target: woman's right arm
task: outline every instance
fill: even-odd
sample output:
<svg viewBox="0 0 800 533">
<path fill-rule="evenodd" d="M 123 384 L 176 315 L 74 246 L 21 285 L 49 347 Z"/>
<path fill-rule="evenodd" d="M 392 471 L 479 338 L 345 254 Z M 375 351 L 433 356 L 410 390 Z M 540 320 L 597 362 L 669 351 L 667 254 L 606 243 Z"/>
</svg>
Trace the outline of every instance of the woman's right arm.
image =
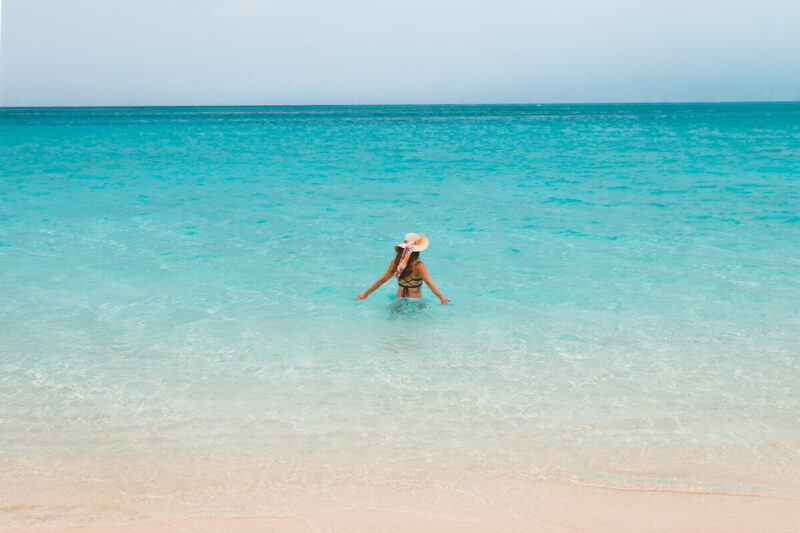
<svg viewBox="0 0 800 533">
<path fill-rule="evenodd" d="M 365 299 L 373 292 L 393 276 L 393 264 L 390 264 L 388 269 L 374 282 L 370 288 L 362 292 L 357 294 L 355 298 L 357 300 L 361 300 Z"/>
<path fill-rule="evenodd" d="M 440 300 L 442 304 L 446 305 L 450 303 L 450 300 L 443 295 L 438 289 L 431 278 L 423 262 L 419 262 L 417 265 L 417 270 L 419 274 L 423 280 L 429 287 L 432 291 Z"/>
</svg>

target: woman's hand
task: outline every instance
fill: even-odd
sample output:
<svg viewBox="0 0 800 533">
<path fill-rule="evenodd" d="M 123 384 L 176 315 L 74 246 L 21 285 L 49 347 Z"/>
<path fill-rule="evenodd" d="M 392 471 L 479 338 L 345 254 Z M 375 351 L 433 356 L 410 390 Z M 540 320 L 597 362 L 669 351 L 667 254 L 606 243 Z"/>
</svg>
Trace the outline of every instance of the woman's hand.
<svg viewBox="0 0 800 533">
<path fill-rule="evenodd" d="M 449 304 L 450 300 L 446 297 L 444 295 L 440 295 L 439 298 L 442 304 L 445 305 Z"/>
<path fill-rule="evenodd" d="M 356 300 L 363 300 L 367 298 L 368 294 L 366 291 L 364 291 L 362 292 L 357 294 L 355 297 Z"/>
</svg>

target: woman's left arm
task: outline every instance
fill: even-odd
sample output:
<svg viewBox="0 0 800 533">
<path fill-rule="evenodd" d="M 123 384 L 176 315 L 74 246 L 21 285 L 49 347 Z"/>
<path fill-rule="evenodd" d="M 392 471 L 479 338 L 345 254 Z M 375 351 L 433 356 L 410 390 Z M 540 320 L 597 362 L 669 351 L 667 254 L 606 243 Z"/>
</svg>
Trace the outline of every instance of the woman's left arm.
<svg viewBox="0 0 800 533">
<path fill-rule="evenodd" d="M 417 271 L 423 280 L 428 286 L 435 295 L 440 299 L 441 303 L 446 305 L 450 302 L 438 289 L 431 278 L 423 262 L 418 262 L 416 266 Z"/>
</svg>

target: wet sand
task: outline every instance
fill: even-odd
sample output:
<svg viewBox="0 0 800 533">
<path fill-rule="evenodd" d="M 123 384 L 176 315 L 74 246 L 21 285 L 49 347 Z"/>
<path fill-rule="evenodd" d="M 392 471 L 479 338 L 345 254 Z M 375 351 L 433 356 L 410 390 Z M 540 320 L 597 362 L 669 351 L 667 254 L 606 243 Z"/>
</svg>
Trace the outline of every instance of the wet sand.
<svg viewBox="0 0 800 533">
<path fill-rule="evenodd" d="M 148 533 L 225 531 L 246 533 L 267 531 L 292 533 L 330 531 L 367 532 L 487 532 L 530 531 L 555 532 L 647 532 L 654 531 L 685 532 L 750 532 L 797 533 L 800 529 L 800 500 L 744 495 L 626 490 L 582 486 L 560 483 L 539 482 L 531 485 L 523 498 L 517 501 L 505 501 L 488 498 L 467 489 L 461 498 L 432 489 L 415 492 L 414 498 L 401 496 L 394 502 L 391 494 L 374 495 L 367 501 L 341 501 L 337 507 L 327 504 L 317 506 L 311 500 L 293 516 L 196 517 L 163 521 L 136 520 L 119 523 L 107 522 L 55 528 L 45 521 L 38 525 L 9 530 L 14 533 L 53 531 L 68 533 Z"/>
</svg>

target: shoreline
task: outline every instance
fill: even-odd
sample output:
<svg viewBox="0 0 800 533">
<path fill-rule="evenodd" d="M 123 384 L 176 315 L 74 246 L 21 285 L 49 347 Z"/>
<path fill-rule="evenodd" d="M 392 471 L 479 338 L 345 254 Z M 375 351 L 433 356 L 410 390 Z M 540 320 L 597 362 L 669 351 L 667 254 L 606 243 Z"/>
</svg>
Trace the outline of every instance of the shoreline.
<svg viewBox="0 0 800 533">
<path fill-rule="evenodd" d="M 396 531 L 411 521 L 414 531 L 443 531 L 451 520 L 477 531 L 536 531 L 532 524 L 544 523 L 543 531 L 557 530 L 567 520 L 565 531 L 588 530 L 611 519 L 613 526 L 603 531 L 647 531 L 650 526 L 642 517 L 658 516 L 667 531 L 707 531 L 691 524 L 713 524 L 720 531 L 758 531 L 757 523 L 774 521 L 773 531 L 799 532 L 800 522 L 799 466 L 791 454 L 793 446 L 729 447 L 679 447 L 663 449 L 534 449 L 502 453 L 486 449 L 421 451 L 401 450 L 356 453 L 330 452 L 249 456 L 161 456 L 121 463 L 119 459 L 73 461 L 70 467 L 49 463 L 18 465 L 17 472 L 0 473 L 0 491 L 6 494 L 0 513 L 0 531 L 135 532 L 153 529 L 192 531 L 218 530 L 219 521 L 239 520 L 223 527 L 237 531 L 308 531 L 303 524 L 313 523 L 316 531 L 325 531 L 330 523 L 335 531 Z M 674 514 L 692 516 L 690 521 L 676 521 Z M 751 509 L 742 515 L 739 508 Z"/>
<path fill-rule="evenodd" d="M 537 482 L 529 487 L 523 499 L 502 504 L 467 490 L 460 497 L 444 502 L 436 489 L 416 493 L 416 500 L 438 502 L 434 508 L 420 509 L 401 497 L 393 502 L 391 494 L 354 501 L 347 500 L 333 506 L 316 506 L 312 503 L 288 515 L 218 516 L 197 516 L 154 520 L 146 518 L 116 522 L 112 520 L 57 526 L 45 522 L 7 529 L 8 533 L 37 533 L 46 531 L 68 533 L 210 532 L 215 531 L 247 532 L 266 531 L 297 533 L 329 531 L 372 532 L 481 532 L 526 531 L 637 532 L 650 531 L 691 532 L 751 532 L 796 533 L 800 527 L 800 500 L 762 496 L 698 493 L 664 490 L 645 490 L 583 486 L 554 482 Z M 493 489 L 486 494 L 498 494 Z"/>
</svg>

